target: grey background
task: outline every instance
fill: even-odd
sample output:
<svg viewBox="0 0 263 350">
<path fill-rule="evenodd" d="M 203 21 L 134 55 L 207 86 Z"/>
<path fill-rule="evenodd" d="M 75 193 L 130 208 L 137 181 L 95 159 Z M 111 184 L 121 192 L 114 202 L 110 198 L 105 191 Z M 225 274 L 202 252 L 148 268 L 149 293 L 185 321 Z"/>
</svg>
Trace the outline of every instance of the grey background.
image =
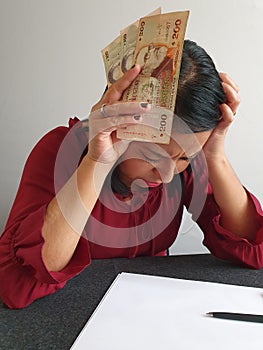
<svg viewBox="0 0 263 350">
<path fill-rule="evenodd" d="M 262 152 L 262 110 L 263 92 L 261 87 L 263 79 L 263 48 L 261 44 L 263 31 L 263 2 L 259 0 L 192 0 L 134 1 L 120 0 L 111 1 L 103 0 L 0 0 L 0 53 L 1 57 L 0 74 L 0 119 L 1 123 L 0 152 L 1 166 L 0 189 L 0 232 L 2 232 L 15 196 L 24 164 L 29 152 L 42 135 L 58 125 L 66 125 L 69 117 L 76 114 L 83 119 L 103 92 L 106 83 L 100 50 L 110 42 L 119 34 L 119 30 L 161 5 L 164 12 L 189 9 L 191 12 L 186 37 L 196 41 L 207 50 L 214 60 L 219 70 L 229 73 L 240 87 L 241 104 L 236 119 L 229 132 L 226 144 L 228 156 L 242 183 L 258 197 L 262 203 L 263 191 L 261 184 L 263 171 Z M 177 254 L 205 252 L 200 243 L 202 238 L 200 231 L 186 214 L 178 241 L 172 248 L 172 253 Z"/>
</svg>

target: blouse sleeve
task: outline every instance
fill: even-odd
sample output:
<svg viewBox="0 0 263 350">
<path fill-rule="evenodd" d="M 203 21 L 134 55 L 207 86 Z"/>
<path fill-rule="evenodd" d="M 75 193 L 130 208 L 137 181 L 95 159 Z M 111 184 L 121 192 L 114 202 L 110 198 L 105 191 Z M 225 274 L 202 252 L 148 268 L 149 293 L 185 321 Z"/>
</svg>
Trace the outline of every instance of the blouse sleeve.
<svg viewBox="0 0 263 350">
<path fill-rule="evenodd" d="M 50 294 L 63 287 L 68 279 L 74 276 L 84 269 L 91 262 L 88 241 L 82 237 L 69 264 L 62 270 L 58 272 L 49 272 L 46 268 L 42 258 L 42 249 L 44 241 L 42 235 L 42 228 L 47 206 L 54 197 L 58 186 L 63 186 L 71 174 L 72 169 L 68 167 L 67 160 L 74 156 L 79 144 L 73 142 L 74 138 L 69 138 L 71 145 L 67 147 L 68 155 L 57 164 L 57 155 L 63 141 L 71 129 L 64 127 L 58 127 L 43 137 L 33 149 L 26 162 L 17 194 L 8 219 L 5 230 L 0 238 L 0 296 L 3 302 L 10 308 L 20 308 L 28 305 L 38 298 Z M 55 167 L 59 173 L 57 187 L 54 181 Z"/>
<path fill-rule="evenodd" d="M 220 212 L 213 195 L 212 188 L 208 181 L 207 173 L 202 165 L 202 161 L 201 157 L 197 157 L 188 169 L 184 173 L 183 179 L 184 183 L 184 191 L 183 198 L 184 204 L 192 215 L 193 220 L 197 222 L 204 235 L 203 243 L 209 250 L 212 254 L 219 258 L 244 265 L 248 267 L 258 269 L 263 267 L 263 212 L 260 204 L 256 197 L 246 189 L 249 200 L 253 203 L 259 228 L 253 241 L 243 238 L 238 237 L 232 232 L 221 226 L 220 221 Z"/>
</svg>

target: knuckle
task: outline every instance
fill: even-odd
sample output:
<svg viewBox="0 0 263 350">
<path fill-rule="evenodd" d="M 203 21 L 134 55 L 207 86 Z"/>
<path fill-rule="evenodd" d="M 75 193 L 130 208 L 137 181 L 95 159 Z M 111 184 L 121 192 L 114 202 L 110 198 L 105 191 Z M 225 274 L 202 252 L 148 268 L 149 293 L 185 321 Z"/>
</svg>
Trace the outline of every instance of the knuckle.
<svg viewBox="0 0 263 350">
<path fill-rule="evenodd" d="M 219 75 L 222 80 L 224 80 L 227 76 L 228 75 L 224 72 L 220 72 Z"/>
<path fill-rule="evenodd" d="M 97 103 L 96 104 L 92 106 L 91 111 L 92 112 L 99 108 L 98 105 L 99 107 L 99 102 Z"/>
<path fill-rule="evenodd" d="M 235 99 L 235 103 L 239 104 L 241 101 L 241 99 L 239 95 L 237 94 L 236 93 Z"/>
</svg>

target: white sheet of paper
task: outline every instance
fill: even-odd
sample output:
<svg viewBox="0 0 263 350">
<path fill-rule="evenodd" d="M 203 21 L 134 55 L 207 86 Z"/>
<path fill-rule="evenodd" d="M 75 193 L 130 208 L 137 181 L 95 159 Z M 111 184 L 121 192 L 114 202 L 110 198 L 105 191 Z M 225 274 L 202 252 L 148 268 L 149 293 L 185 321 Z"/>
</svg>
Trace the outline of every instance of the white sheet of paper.
<svg viewBox="0 0 263 350">
<path fill-rule="evenodd" d="M 194 349 L 211 350 L 222 350 L 234 349 L 243 350 L 262 349 L 263 343 L 263 324 L 228 320 L 217 319 L 205 316 L 205 312 L 218 311 L 263 314 L 263 290 L 259 288 L 246 287 L 214 283 L 126 273 L 120 273 L 111 286 L 76 340 L 71 349 L 76 350 L 90 349 L 95 350 L 128 350 L 141 349 L 190 350 Z"/>
</svg>

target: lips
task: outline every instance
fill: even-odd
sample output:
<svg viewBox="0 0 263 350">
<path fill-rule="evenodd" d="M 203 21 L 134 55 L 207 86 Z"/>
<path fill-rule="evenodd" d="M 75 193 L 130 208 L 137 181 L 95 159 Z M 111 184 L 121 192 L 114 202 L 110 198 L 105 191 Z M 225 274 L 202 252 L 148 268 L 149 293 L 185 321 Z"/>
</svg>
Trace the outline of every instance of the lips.
<svg viewBox="0 0 263 350">
<path fill-rule="evenodd" d="M 161 184 L 162 183 L 154 182 L 150 182 L 146 181 L 147 186 L 151 188 L 160 186 Z"/>
</svg>

